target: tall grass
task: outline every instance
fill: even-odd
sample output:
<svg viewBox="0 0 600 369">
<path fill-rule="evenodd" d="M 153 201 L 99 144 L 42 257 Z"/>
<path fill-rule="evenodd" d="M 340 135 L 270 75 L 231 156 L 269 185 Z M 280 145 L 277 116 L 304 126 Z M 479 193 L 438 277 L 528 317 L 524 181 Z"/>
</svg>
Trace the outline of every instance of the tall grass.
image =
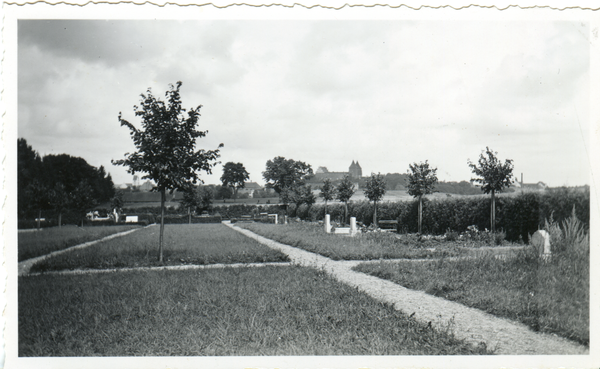
<svg viewBox="0 0 600 369">
<path fill-rule="evenodd" d="M 76 269 L 98 269 L 149 266 L 192 264 L 238 263 L 288 261 L 287 256 L 280 252 L 269 248 L 221 224 L 203 224 L 181 225 L 174 224 L 165 227 L 164 240 L 164 263 L 158 263 L 158 239 L 159 227 L 155 226 L 143 229 L 133 234 L 99 243 L 90 247 L 51 257 L 33 265 L 31 272 L 39 272 L 51 270 Z"/>
<path fill-rule="evenodd" d="M 323 227 L 313 223 L 292 223 L 285 225 L 280 225 L 257 223 L 240 223 L 239 226 L 250 230 L 263 236 L 285 244 L 323 255 L 336 260 L 361 260 L 403 258 L 425 258 L 447 256 L 455 256 L 461 254 L 462 250 L 457 243 L 447 242 L 443 243 L 433 239 L 416 238 L 409 235 L 402 236 L 392 233 L 381 232 L 366 233 L 351 237 L 343 235 L 325 233 Z"/>
<path fill-rule="evenodd" d="M 356 270 L 390 280 L 408 288 L 419 290 L 483 310 L 491 314 L 516 320 L 526 324 L 535 330 L 554 333 L 587 345 L 589 341 L 589 257 L 583 254 L 567 253 L 548 262 L 539 257 L 536 250 L 526 249 L 516 253 L 515 257 L 499 260 L 491 256 L 481 256 L 475 259 L 449 260 L 442 259 L 423 263 L 402 262 L 398 263 L 384 263 L 358 266 Z"/>
<path fill-rule="evenodd" d="M 18 260 L 21 261 L 47 254 L 73 246 L 105 237 L 109 235 L 140 227 L 127 225 L 123 226 L 89 227 L 83 228 L 75 226 L 65 226 L 61 227 L 47 228 L 42 231 L 36 232 L 18 233 Z"/>
<path fill-rule="evenodd" d="M 322 272 L 301 267 L 265 267 L 261 268 L 235 268 L 189 271 L 157 271 L 73 276 L 49 275 L 21 277 L 19 281 L 19 333 L 18 356 L 166 356 L 279 355 L 421 355 L 488 354 L 483 347 L 475 348 L 454 338 L 450 332 L 436 331 L 426 324 L 422 324 L 389 306 L 381 304 L 355 289 L 337 282 Z"/>
</svg>

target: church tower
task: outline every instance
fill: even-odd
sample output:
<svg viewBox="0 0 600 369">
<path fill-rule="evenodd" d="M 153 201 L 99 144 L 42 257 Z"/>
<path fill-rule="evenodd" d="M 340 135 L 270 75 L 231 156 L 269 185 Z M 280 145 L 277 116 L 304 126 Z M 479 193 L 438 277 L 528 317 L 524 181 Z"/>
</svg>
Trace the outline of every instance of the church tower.
<svg viewBox="0 0 600 369">
<path fill-rule="evenodd" d="M 362 169 L 359 164 L 358 161 L 354 162 L 354 160 L 353 160 L 349 168 L 349 173 L 350 177 L 354 178 L 358 178 L 357 179 L 362 177 Z"/>
</svg>

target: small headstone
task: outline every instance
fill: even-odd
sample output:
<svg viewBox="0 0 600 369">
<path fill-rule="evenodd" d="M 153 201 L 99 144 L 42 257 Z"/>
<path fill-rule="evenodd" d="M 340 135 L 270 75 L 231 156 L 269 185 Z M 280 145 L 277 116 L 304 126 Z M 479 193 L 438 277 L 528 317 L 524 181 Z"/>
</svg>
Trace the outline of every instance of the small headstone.
<svg viewBox="0 0 600 369">
<path fill-rule="evenodd" d="M 531 244 L 537 249 L 540 255 L 547 256 L 551 254 L 551 249 L 550 236 L 548 232 L 544 230 L 537 230 L 533 235 L 531 240 Z"/>
<path fill-rule="evenodd" d="M 330 218 L 330 214 L 326 214 L 325 217 L 325 232 L 327 233 L 331 233 L 331 227 Z"/>
<path fill-rule="evenodd" d="M 356 234 L 357 232 L 356 219 L 355 217 L 351 217 L 350 220 L 350 233 L 352 236 Z"/>
</svg>

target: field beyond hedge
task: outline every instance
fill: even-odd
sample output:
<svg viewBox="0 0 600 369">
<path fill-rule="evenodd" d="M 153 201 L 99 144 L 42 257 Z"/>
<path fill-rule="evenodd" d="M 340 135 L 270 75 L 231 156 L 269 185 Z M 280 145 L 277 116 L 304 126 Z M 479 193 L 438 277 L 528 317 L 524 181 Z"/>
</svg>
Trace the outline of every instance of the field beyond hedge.
<svg viewBox="0 0 600 369">
<path fill-rule="evenodd" d="M 158 263 L 158 256 L 159 226 L 147 227 L 132 234 L 102 242 L 88 247 L 48 258 L 32 266 L 31 272 L 40 272 L 52 270 L 87 269 L 102 269 L 167 265 L 177 265 L 194 264 L 199 265 L 221 263 L 229 264 L 236 263 L 269 262 L 288 261 L 288 257 L 282 253 L 271 249 L 221 224 L 171 224 L 165 226 L 164 241 L 164 263 Z"/>
</svg>

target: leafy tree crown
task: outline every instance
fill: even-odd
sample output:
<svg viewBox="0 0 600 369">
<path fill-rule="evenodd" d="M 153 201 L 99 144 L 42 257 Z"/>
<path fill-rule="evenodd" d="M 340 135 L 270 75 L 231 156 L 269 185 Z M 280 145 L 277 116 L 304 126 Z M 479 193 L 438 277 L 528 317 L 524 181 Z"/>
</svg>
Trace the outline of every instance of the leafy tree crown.
<svg viewBox="0 0 600 369">
<path fill-rule="evenodd" d="M 267 188 L 273 188 L 280 195 L 285 188 L 290 189 L 294 187 L 303 185 L 307 179 L 313 175 L 313 171 L 310 165 L 300 161 L 296 161 L 292 159 L 286 159 L 280 156 L 272 160 L 268 160 L 266 164 L 266 169 L 263 173 L 263 178 L 265 179 Z"/>
<path fill-rule="evenodd" d="M 494 152 L 487 147 L 486 146 L 486 151 L 481 153 L 477 165 L 473 163 L 469 160 L 468 164 L 474 174 L 480 178 L 473 178 L 472 181 L 482 184 L 482 191 L 487 194 L 493 191 L 496 192 L 502 191 L 505 187 L 509 187 L 512 183 L 513 160 L 507 159 L 503 164 L 497 157 L 497 152 Z"/>
<path fill-rule="evenodd" d="M 224 187 L 225 186 L 236 188 L 245 188 L 245 181 L 249 179 L 249 174 L 242 163 L 237 163 L 229 162 L 224 165 L 223 170 L 223 174 L 221 177 L 221 181 Z"/>
<path fill-rule="evenodd" d="M 183 109 L 179 92 L 182 82 L 178 81 L 175 86 L 169 84 L 169 90 L 165 93 L 166 103 L 152 95 L 151 89 L 141 96 L 140 106 L 134 106 L 135 115 L 141 117 L 141 129 L 139 129 L 119 115 L 120 125 L 129 128 L 132 139 L 137 149 L 135 153 L 125 153 L 125 159 L 111 161 L 115 165 L 121 165 L 127 167 L 130 174 L 145 173 L 142 179 L 150 179 L 156 183 L 156 190 L 170 190 L 171 194 L 175 189 L 184 190 L 189 183 L 195 184 L 199 181 L 198 172 L 203 171 L 210 174 L 216 160 L 219 156 L 219 150 L 196 150 L 196 140 L 205 136 L 209 131 L 201 131 L 196 129 L 200 115 L 201 105 L 189 110 Z M 224 146 L 220 143 L 219 148 Z"/>
<path fill-rule="evenodd" d="M 354 185 L 351 180 L 349 175 L 346 175 L 339 184 L 336 189 L 337 199 L 340 201 L 344 202 L 348 202 L 355 192 Z"/>
<path fill-rule="evenodd" d="M 325 201 L 329 201 L 333 200 L 335 193 L 335 189 L 332 183 L 331 179 L 327 178 L 323 182 L 319 196 L 323 198 Z"/>
<path fill-rule="evenodd" d="M 381 173 L 376 174 L 372 173 L 370 177 L 366 180 L 364 192 L 366 197 L 371 201 L 375 202 L 380 201 L 383 197 L 386 191 L 386 183 L 384 177 Z"/>
<path fill-rule="evenodd" d="M 426 160 L 425 162 L 410 164 L 409 163 L 408 180 L 407 188 L 410 195 L 416 198 L 424 195 L 433 193 L 435 189 L 435 184 L 437 183 L 438 179 L 436 174 L 437 168 L 431 168 Z"/>
</svg>

